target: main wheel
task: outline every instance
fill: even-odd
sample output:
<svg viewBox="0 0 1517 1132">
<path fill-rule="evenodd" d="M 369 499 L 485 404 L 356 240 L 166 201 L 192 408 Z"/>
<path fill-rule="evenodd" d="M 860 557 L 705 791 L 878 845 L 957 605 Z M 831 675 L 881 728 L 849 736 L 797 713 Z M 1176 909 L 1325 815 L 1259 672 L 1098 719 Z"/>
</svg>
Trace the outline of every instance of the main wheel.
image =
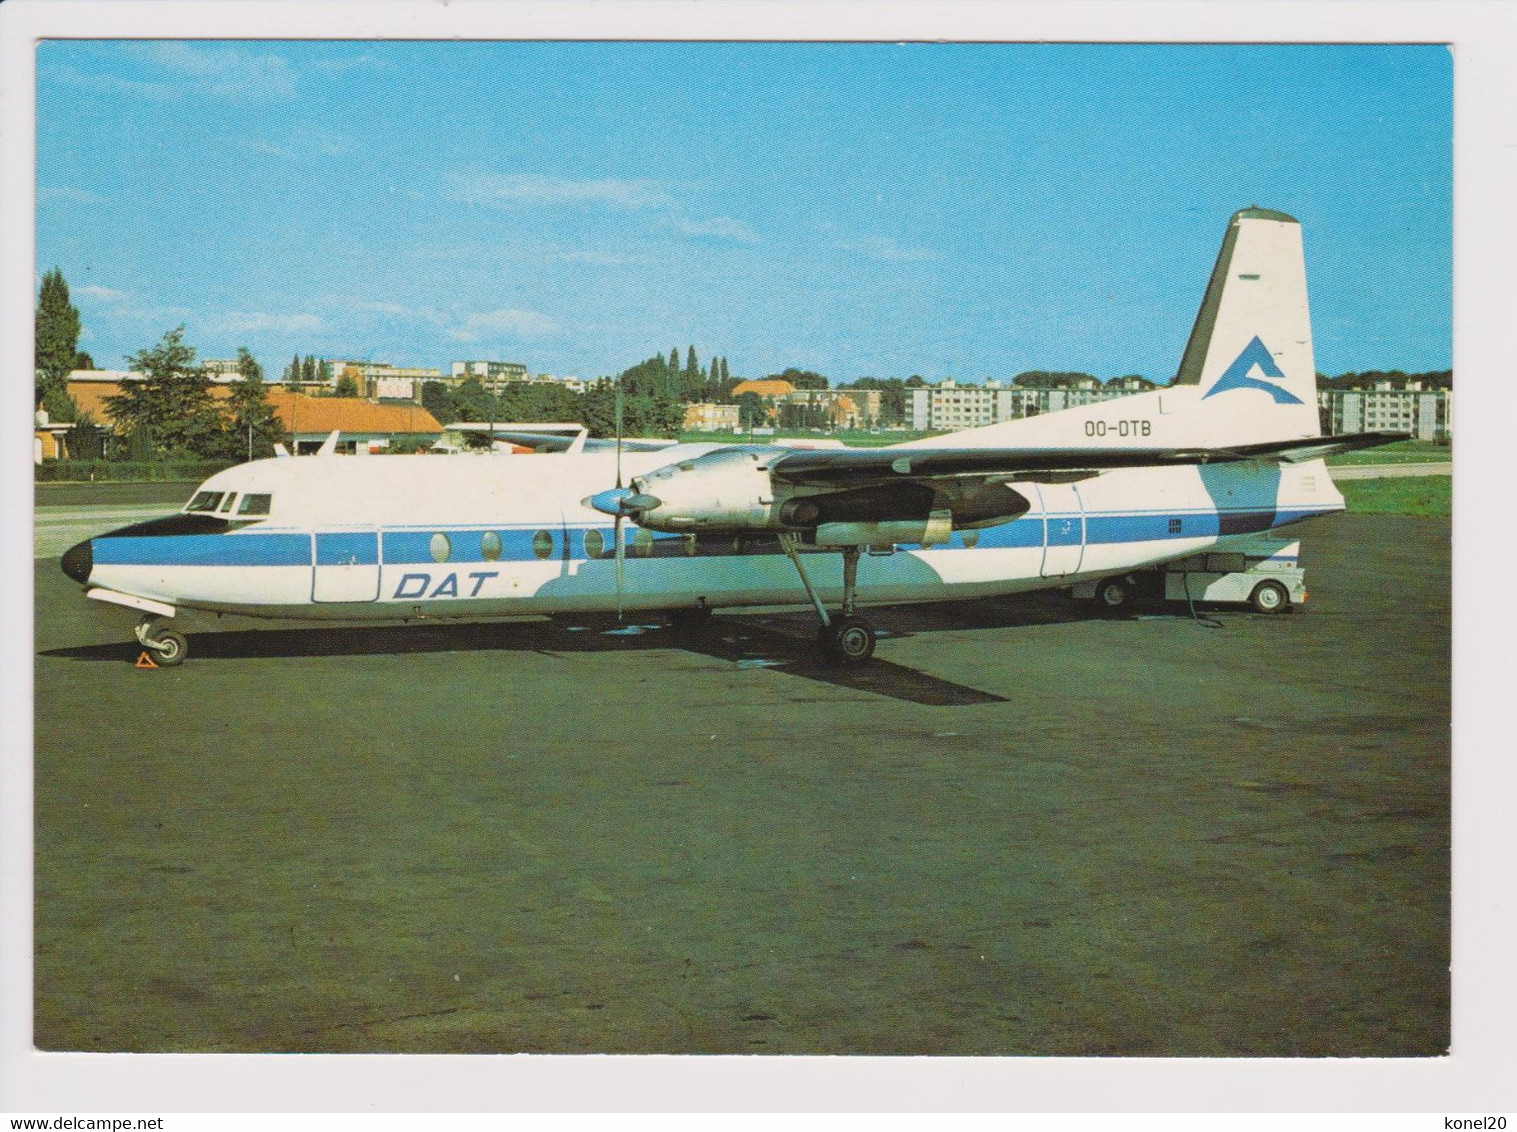
<svg viewBox="0 0 1517 1132">
<path fill-rule="evenodd" d="M 1249 602 L 1254 610 L 1262 614 L 1278 614 L 1286 611 L 1290 604 L 1289 595 L 1283 584 L 1270 580 L 1259 582 L 1250 595 Z"/>
<path fill-rule="evenodd" d="M 1112 614 L 1124 611 L 1130 606 L 1132 599 L 1131 588 L 1125 579 L 1111 577 L 1098 584 L 1095 594 L 1096 603 L 1102 612 Z"/>
<path fill-rule="evenodd" d="M 853 616 L 832 618 L 831 625 L 822 627 L 819 634 L 819 641 L 824 655 L 836 662 L 847 665 L 858 665 L 866 662 L 872 657 L 876 642 L 876 636 L 873 626 L 864 618 Z"/>
<path fill-rule="evenodd" d="M 188 642 L 184 634 L 172 629 L 160 628 L 153 633 L 147 642 L 154 662 L 161 667 L 171 667 L 182 663 L 188 654 Z"/>
</svg>

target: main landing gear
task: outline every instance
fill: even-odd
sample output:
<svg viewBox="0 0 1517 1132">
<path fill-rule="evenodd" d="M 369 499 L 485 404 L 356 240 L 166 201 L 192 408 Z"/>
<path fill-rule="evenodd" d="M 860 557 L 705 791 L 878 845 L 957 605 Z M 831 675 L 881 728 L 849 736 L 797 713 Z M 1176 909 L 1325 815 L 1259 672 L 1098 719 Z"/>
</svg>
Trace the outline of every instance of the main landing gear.
<svg viewBox="0 0 1517 1132">
<path fill-rule="evenodd" d="M 168 627 L 164 619 L 157 616 L 144 616 L 134 630 L 138 642 L 151 653 L 153 661 L 160 667 L 171 667 L 183 662 L 188 652 L 188 642 L 184 634 Z"/>
<path fill-rule="evenodd" d="M 854 612 L 857 572 L 861 551 L 857 546 L 843 548 L 844 588 L 842 607 L 838 616 L 830 616 L 815 590 L 804 568 L 793 535 L 783 533 L 778 536 L 781 546 L 794 565 L 819 618 L 818 643 L 824 656 L 837 663 L 851 666 L 865 663 L 873 656 L 876 642 L 876 633 L 871 623 Z"/>
</svg>

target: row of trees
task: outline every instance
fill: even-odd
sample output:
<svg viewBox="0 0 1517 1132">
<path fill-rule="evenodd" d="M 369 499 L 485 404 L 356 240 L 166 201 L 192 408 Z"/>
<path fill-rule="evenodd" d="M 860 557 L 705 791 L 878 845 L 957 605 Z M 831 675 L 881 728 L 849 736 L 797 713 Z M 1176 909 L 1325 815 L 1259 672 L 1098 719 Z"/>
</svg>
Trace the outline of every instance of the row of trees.
<svg viewBox="0 0 1517 1132">
<path fill-rule="evenodd" d="M 329 362 L 319 360 L 313 355 L 307 355 L 303 360 L 297 352 L 290 364 L 284 368 L 281 380 L 290 390 L 298 390 L 302 384 L 308 385 L 319 383 L 330 385 L 332 380 L 332 370 Z M 355 385 L 354 392 L 345 395 L 354 396 L 358 395 Z"/>
<path fill-rule="evenodd" d="M 130 368 L 143 374 L 143 380 L 124 384 L 120 394 L 106 399 L 118 433 L 125 437 L 130 458 L 244 459 L 267 452 L 273 444 L 283 438 L 284 431 L 269 402 L 262 368 L 245 347 L 237 349 L 238 381 L 231 384 L 226 399 L 213 398 L 209 376 L 196 361 L 196 351 L 185 343 L 183 325 L 165 334 L 158 346 L 135 353 L 127 358 Z"/>
<path fill-rule="evenodd" d="M 1360 373 L 1350 372 L 1334 377 L 1318 374 L 1317 381 L 1319 388 L 1336 389 L 1351 389 L 1370 388 L 1382 381 L 1390 381 L 1394 388 L 1403 388 L 1409 383 L 1420 383 L 1423 390 L 1452 389 L 1452 370 L 1430 371 L 1410 374 L 1397 370 L 1384 371 L 1374 370 Z"/>
</svg>

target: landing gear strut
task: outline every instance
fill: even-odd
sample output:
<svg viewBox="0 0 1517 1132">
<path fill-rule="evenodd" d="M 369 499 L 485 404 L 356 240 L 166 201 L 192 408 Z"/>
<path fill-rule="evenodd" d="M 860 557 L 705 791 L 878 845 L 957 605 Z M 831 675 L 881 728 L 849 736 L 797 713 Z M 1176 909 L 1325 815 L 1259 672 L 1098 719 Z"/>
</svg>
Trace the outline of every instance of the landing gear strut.
<svg viewBox="0 0 1517 1132">
<path fill-rule="evenodd" d="M 875 630 L 871 623 L 854 612 L 857 572 L 861 551 L 857 546 L 843 548 L 844 588 L 842 607 L 838 617 L 830 616 L 815 590 L 803 566 L 793 535 L 783 533 L 778 536 L 781 546 L 794 565 L 819 618 L 818 645 L 828 659 L 844 665 L 860 665 L 872 657 L 876 642 Z"/>
<path fill-rule="evenodd" d="M 164 619 L 156 616 L 145 616 L 139 622 L 134 631 L 137 640 L 146 649 L 151 651 L 154 662 L 161 667 L 171 667 L 183 662 L 188 652 L 188 642 L 184 634 L 167 627 Z"/>
</svg>

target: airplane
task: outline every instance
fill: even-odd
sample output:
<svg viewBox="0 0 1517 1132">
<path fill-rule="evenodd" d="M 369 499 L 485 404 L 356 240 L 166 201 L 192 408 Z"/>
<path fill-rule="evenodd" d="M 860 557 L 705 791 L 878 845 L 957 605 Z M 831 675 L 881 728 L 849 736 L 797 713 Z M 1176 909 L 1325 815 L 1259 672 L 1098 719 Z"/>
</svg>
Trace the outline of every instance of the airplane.
<svg viewBox="0 0 1517 1132">
<path fill-rule="evenodd" d="M 62 555 L 61 569 L 93 599 L 138 611 L 136 637 L 160 667 L 183 662 L 189 642 L 170 622 L 181 609 L 304 620 L 415 622 L 592 613 L 658 612 L 679 624 L 698 622 L 718 608 L 783 606 L 815 609 L 821 651 L 836 664 L 862 664 L 874 654 L 877 633 L 861 607 L 990 597 L 1097 581 L 1104 601 L 1121 601 L 1131 572 L 1246 541 L 1260 532 L 1345 509 L 1322 457 L 1406 438 L 1403 432 L 1321 436 L 1300 224 L 1286 214 L 1251 206 L 1232 215 L 1174 382 L 1149 392 L 880 448 L 798 450 L 771 444 L 683 444 L 657 451 L 591 450 L 420 460 L 327 456 L 257 459 L 208 477 L 177 514 L 131 525 L 79 543 Z"/>
</svg>

